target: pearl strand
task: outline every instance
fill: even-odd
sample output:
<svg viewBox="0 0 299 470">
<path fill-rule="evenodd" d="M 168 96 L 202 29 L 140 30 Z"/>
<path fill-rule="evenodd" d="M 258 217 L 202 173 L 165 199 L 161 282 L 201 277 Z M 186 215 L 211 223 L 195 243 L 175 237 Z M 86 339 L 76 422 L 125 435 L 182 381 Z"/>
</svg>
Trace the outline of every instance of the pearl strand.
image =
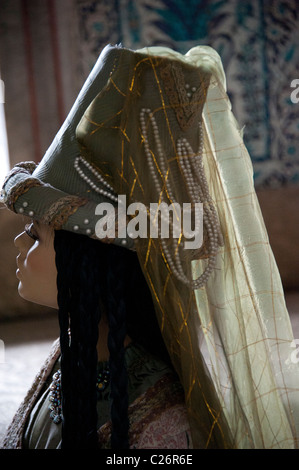
<svg viewBox="0 0 299 470">
<path fill-rule="evenodd" d="M 88 162 L 81 156 L 76 156 L 74 163 L 74 167 L 77 172 L 82 179 L 96 192 L 101 195 L 110 199 L 114 202 L 118 202 L 118 198 L 113 191 L 113 189 L 104 179 L 92 165 Z M 88 177 L 80 167 L 79 162 L 85 165 L 86 168 L 98 179 L 100 183 L 108 189 L 108 191 L 102 188 L 97 186 L 97 185 L 93 180 Z"/>
<path fill-rule="evenodd" d="M 157 193 L 161 199 L 161 202 L 165 200 L 164 192 L 162 194 L 162 188 L 161 179 L 166 173 L 164 162 L 164 156 L 162 147 L 159 136 L 159 131 L 154 117 L 150 109 L 146 108 L 147 109 L 143 108 L 140 113 L 141 128 L 144 140 L 145 153 L 147 160 L 151 176 L 151 181 L 153 181 Z M 151 151 L 149 145 L 147 137 L 147 128 L 145 116 L 146 114 L 148 115 L 153 129 L 154 138 L 157 150 L 157 154 L 159 158 L 159 162 L 161 167 L 161 174 L 159 178 L 158 173 L 160 172 L 156 168 L 153 161 L 153 156 Z M 174 201 L 170 188 L 165 180 L 165 186 L 166 186 L 168 195 L 170 200 Z M 166 220 L 161 212 L 161 216 L 164 221 Z M 158 231 L 160 230 L 158 226 Z"/>
<path fill-rule="evenodd" d="M 180 248 L 177 241 L 172 240 L 172 250 L 175 261 L 165 240 L 161 238 L 161 244 L 170 268 L 176 276 L 185 284 L 189 285 L 194 289 L 202 287 L 207 281 L 215 267 L 218 248 L 222 241 L 222 236 L 216 211 L 209 193 L 209 189 L 205 175 L 202 161 L 203 139 L 203 131 L 201 123 L 199 130 L 200 136 L 199 149 L 195 156 L 193 150 L 190 144 L 185 138 L 181 139 L 177 142 L 177 148 L 178 156 L 181 157 L 181 166 L 186 182 L 187 190 L 190 197 L 191 203 L 202 202 L 204 211 L 204 227 L 206 231 L 209 245 L 209 259 L 208 264 L 203 273 L 195 280 L 189 280 L 186 276 L 184 272 L 179 254 Z M 165 200 L 165 193 L 161 194 L 162 188 L 161 178 L 166 177 L 166 173 L 165 159 L 160 139 L 158 126 L 150 109 L 142 109 L 140 114 L 141 128 L 143 135 L 145 152 L 153 183 L 161 201 Z M 160 179 L 158 175 L 159 171 L 154 165 L 153 156 L 148 143 L 146 120 L 145 115 L 149 115 L 148 116 L 152 129 L 161 171 Z M 174 198 L 169 183 L 165 179 L 165 185 L 169 199 L 174 202 Z M 196 225 L 195 230 L 201 229 Z M 161 235 L 161 231 L 159 227 L 159 236 Z"/>
<path fill-rule="evenodd" d="M 157 174 L 158 170 L 155 167 L 153 160 L 153 156 L 149 146 L 147 134 L 146 115 L 149 117 L 149 122 L 152 126 L 154 138 L 160 165 L 162 171 L 161 173 L 163 177 L 166 175 L 166 169 L 164 163 L 165 158 L 164 155 L 161 142 L 159 136 L 159 130 L 155 119 L 150 109 L 148 108 L 143 108 L 140 113 L 140 120 L 142 133 L 144 141 L 144 145 L 145 153 L 151 175 L 151 179 L 153 182 L 157 193 L 162 202 L 165 198 L 164 193 L 161 194 L 162 184 L 161 186 L 160 179 Z M 177 277 L 181 279 L 185 284 L 188 279 L 181 275 L 182 270 L 177 268 L 173 263 L 172 258 L 165 240 L 161 237 L 161 243 L 167 260 L 170 267 Z M 174 202 L 174 199 L 170 187 L 165 180 L 165 186 L 166 186 L 169 198 Z M 161 229 L 158 225 L 158 235 L 161 236 Z M 163 218 L 163 214 L 161 214 L 162 220 Z"/>
<path fill-rule="evenodd" d="M 201 156 L 203 143 L 202 138 L 201 131 L 200 134 L 200 140 L 198 152 L 195 156 L 193 150 L 186 139 L 179 139 L 177 143 L 177 151 L 180 162 L 181 169 L 183 174 L 185 178 L 187 191 L 189 195 L 191 203 L 193 205 L 199 202 L 201 202 L 201 198 L 199 196 L 200 191 L 199 186 L 196 182 L 196 178 L 193 171 L 191 166 L 190 161 L 191 160 L 197 161 L 198 164 L 201 160 Z M 203 274 L 195 281 L 193 280 L 189 281 L 189 285 L 191 285 L 193 289 L 202 287 L 206 282 L 209 276 L 210 270 L 206 268 Z M 195 227 L 196 232 L 200 230 L 199 222 L 197 220 L 197 224 Z"/>
<path fill-rule="evenodd" d="M 157 192 L 158 192 L 160 195 L 162 186 L 161 187 L 160 179 L 157 173 L 153 160 L 148 141 L 147 136 L 147 127 L 146 122 L 145 115 L 151 113 L 151 109 L 142 109 L 140 113 L 140 118 L 142 134 L 144 138 L 144 143 L 145 153 L 147 160 L 151 176 L 151 179 L 154 183 Z"/>
<path fill-rule="evenodd" d="M 211 218 L 214 227 L 217 234 L 217 240 L 218 246 L 223 246 L 223 238 L 220 226 L 218 215 L 211 197 L 209 191 L 208 183 L 206 177 L 203 164 L 202 155 L 199 160 L 195 159 L 191 159 L 191 165 L 193 169 L 194 175 L 198 177 L 198 182 L 197 186 L 199 190 L 200 196 L 204 198 L 201 200 L 205 202 L 204 207 L 204 213 L 209 214 L 209 218 Z M 202 146 L 203 144 L 203 138 L 202 140 Z"/>
<path fill-rule="evenodd" d="M 182 139 L 178 144 L 178 153 L 182 158 L 181 166 L 187 182 L 187 186 L 192 194 L 193 197 L 201 199 L 204 205 L 204 225 L 208 236 L 209 246 L 209 260 L 208 265 L 201 276 L 196 280 L 194 282 L 195 288 L 201 287 L 207 280 L 215 266 L 216 262 L 216 257 L 218 250 L 219 242 L 222 238 L 219 225 L 218 217 L 208 190 L 208 186 L 204 172 L 201 151 L 193 158 L 185 158 L 189 155 L 193 153 L 192 149 L 189 143 L 186 139 Z M 201 149 L 204 141 L 201 138 Z M 196 188 L 198 191 L 198 196 L 196 193 Z"/>
<path fill-rule="evenodd" d="M 162 171 L 162 176 L 165 177 L 167 172 L 166 173 L 165 159 L 160 139 L 158 126 L 154 117 L 150 109 L 143 108 L 140 113 L 141 130 L 143 135 L 145 152 L 151 175 L 152 181 L 153 181 L 157 192 L 162 202 L 165 198 L 164 193 L 161 195 L 161 184 L 155 167 L 153 161 L 153 156 L 149 146 L 147 135 L 147 129 L 145 115 L 147 114 L 152 128 L 160 166 Z M 180 247 L 174 239 L 172 241 L 172 250 L 175 255 L 176 260 L 174 261 L 166 242 L 162 237 L 161 239 L 161 244 L 170 268 L 179 280 L 180 279 L 184 284 L 190 285 L 193 288 L 197 288 L 204 284 L 209 276 L 204 273 L 201 278 L 202 283 L 196 283 L 192 280 L 189 280 L 186 276 L 183 269 L 180 257 L 178 256 Z M 170 200 L 175 201 L 169 184 L 165 179 L 165 184 L 168 196 Z M 196 186 L 193 180 L 192 174 L 189 174 L 188 180 L 193 190 L 193 197 L 194 195 L 194 189 Z M 158 226 L 158 234 L 161 235 L 161 230 Z M 192 197 L 193 200 L 197 200 L 197 198 Z M 163 219 L 163 214 L 160 215 Z"/>
</svg>

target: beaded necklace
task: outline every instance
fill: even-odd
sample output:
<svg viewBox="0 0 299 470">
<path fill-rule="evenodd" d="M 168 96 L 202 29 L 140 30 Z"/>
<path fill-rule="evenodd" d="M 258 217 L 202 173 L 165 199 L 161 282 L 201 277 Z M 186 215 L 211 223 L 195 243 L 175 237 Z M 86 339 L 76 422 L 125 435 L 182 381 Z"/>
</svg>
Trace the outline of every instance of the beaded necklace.
<svg viewBox="0 0 299 470">
<path fill-rule="evenodd" d="M 49 399 L 50 402 L 49 407 L 50 413 L 50 417 L 55 424 L 61 423 L 62 419 L 61 396 L 61 370 L 59 369 L 53 374 L 52 378 L 52 382 L 50 386 L 50 390 Z M 110 374 L 108 364 L 105 364 L 98 373 L 97 378 L 96 384 L 97 396 L 98 400 L 102 398 L 102 394 L 107 388 L 109 384 L 110 380 Z"/>
</svg>

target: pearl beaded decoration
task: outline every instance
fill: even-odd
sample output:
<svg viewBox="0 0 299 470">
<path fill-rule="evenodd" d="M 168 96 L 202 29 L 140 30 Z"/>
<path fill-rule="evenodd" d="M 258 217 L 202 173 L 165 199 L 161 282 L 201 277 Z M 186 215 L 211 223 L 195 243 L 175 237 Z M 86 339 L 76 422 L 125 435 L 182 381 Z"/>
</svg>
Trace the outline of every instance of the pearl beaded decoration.
<svg viewBox="0 0 299 470">
<path fill-rule="evenodd" d="M 144 141 L 145 152 L 151 175 L 151 178 L 154 183 L 157 192 L 163 197 L 162 188 L 162 184 L 166 188 L 168 199 L 175 203 L 174 195 L 173 197 L 170 185 L 168 184 L 167 179 L 169 171 L 166 167 L 164 154 L 161 142 L 159 136 L 159 131 L 158 126 L 154 117 L 150 109 L 142 109 L 140 115 L 141 128 L 143 133 Z M 145 115 L 148 115 L 149 121 L 152 127 L 156 148 L 160 166 L 154 164 L 153 158 L 153 154 L 150 149 L 147 136 L 147 124 L 146 120 Z"/>
<path fill-rule="evenodd" d="M 114 202 L 118 201 L 117 195 L 113 192 L 113 188 L 108 184 L 95 168 L 81 156 L 75 157 L 74 166 L 75 170 L 77 171 L 79 175 L 94 191 L 111 200 Z M 98 181 L 101 185 L 107 187 L 107 191 L 102 187 L 100 187 L 89 177 L 85 174 L 83 170 L 80 166 L 80 163 L 84 165 L 87 169 Z"/>
<path fill-rule="evenodd" d="M 218 221 L 217 215 L 210 196 L 202 162 L 203 140 L 203 135 L 202 124 L 199 122 L 199 146 L 198 151 L 195 155 L 190 143 L 183 137 L 177 141 L 177 153 L 180 162 L 191 204 L 201 202 L 204 206 L 204 225 L 208 237 L 209 245 L 209 259 L 207 267 L 197 280 L 188 279 L 184 272 L 179 252 L 182 244 L 179 245 L 173 238 L 171 250 L 165 240 L 161 237 L 161 243 L 168 263 L 171 269 L 178 279 L 193 289 L 197 289 L 203 286 L 207 281 L 216 264 L 216 257 L 219 245 L 222 237 Z M 159 129 L 153 114 L 149 108 L 143 108 L 140 113 L 140 117 L 141 129 L 143 137 L 145 153 L 150 172 L 151 178 L 153 182 L 160 201 L 165 200 L 165 189 L 168 200 L 175 202 L 168 179 L 169 170 L 166 166 L 166 161 L 159 135 Z M 156 159 L 153 152 L 150 148 L 148 140 L 148 129 L 151 125 L 156 151 Z M 201 229 L 197 225 L 195 231 Z"/>
<path fill-rule="evenodd" d="M 140 115 L 141 128 L 143 136 L 144 142 L 145 153 L 149 168 L 152 180 L 156 189 L 156 193 L 158 194 L 158 198 L 162 203 L 165 198 L 164 190 L 162 192 L 162 183 L 163 181 L 163 186 L 166 190 L 168 199 L 174 203 L 175 201 L 169 184 L 167 180 L 168 171 L 166 170 L 165 157 L 159 135 L 159 130 L 155 119 L 151 110 L 147 108 L 148 109 L 142 109 Z M 190 282 L 183 273 L 183 269 L 179 258 L 176 254 L 176 263 L 175 263 L 165 240 L 161 237 L 161 243 L 167 260 L 170 267 L 174 273 L 180 280 L 186 284 Z M 154 155 L 149 147 L 147 126 L 148 127 L 149 123 L 152 127 L 155 144 L 157 151 L 156 153 L 158 158 L 157 158 L 154 166 Z M 174 253 L 178 253 L 175 239 L 172 241 Z M 160 227 L 158 227 L 159 237 L 161 233 Z M 158 159 L 160 167 L 156 164 Z M 148 125 L 146 119 L 146 114 L 148 118 Z"/>
<path fill-rule="evenodd" d="M 192 98 L 193 92 L 194 94 L 197 90 L 197 88 L 193 86 L 190 90 L 190 85 L 187 83 L 185 86 L 187 92 L 187 96 L 188 98 Z"/>
<path fill-rule="evenodd" d="M 182 171 L 185 177 L 187 189 L 192 202 L 201 201 L 203 204 L 204 215 L 203 222 L 208 238 L 209 258 L 208 265 L 201 276 L 194 282 L 194 288 L 198 288 L 205 284 L 214 268 L 216 263 L 216 257 L 218 250 L 218 246 L 223 244 L 222 236 L 216 211 L 214 207 L 213 202 L 209 193 L 207 181 L 205 176 L 202 158 L 203 139 L 202 126 L 200 128 L 200 147 L 199 152 L 195 155 L 188 141 L 184 138 L 179 140 L 177 144 L 178 155 L 180 160 Z"/>
</svg>

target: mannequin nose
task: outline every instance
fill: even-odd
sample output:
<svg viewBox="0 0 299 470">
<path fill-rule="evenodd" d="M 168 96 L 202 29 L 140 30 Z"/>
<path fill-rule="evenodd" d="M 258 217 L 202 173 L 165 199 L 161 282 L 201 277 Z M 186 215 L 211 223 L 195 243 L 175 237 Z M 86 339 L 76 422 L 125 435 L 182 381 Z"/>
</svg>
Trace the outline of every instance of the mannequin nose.
<svg viewBox="0 0 299 470">
<path fill-rule="evenodd" d="M 15 248 L 19 248 L 21 240 L 20 241 L 21 236 L 26 232 L 23 232 L 19 234 L 15 237 L 14 241 L 14 245 L 17 247 Z"/>
<path fill-rule="evenodd" d="M 32 246 L 32 242 L 24 230 L 23 232 L 17 235 L 14 240 L 14 244 L 17 249 L 21 252 L 22 251 L 27 250 Z"/>
</svg>

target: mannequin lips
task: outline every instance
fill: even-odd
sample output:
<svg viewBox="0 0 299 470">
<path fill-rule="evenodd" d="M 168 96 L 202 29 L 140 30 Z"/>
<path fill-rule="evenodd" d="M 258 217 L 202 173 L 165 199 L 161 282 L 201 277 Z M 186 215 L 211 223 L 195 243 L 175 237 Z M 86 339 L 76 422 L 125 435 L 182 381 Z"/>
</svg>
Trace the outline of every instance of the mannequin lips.
<svg viewBox="0 0 299 470">
<path fill-rule="evenodd" d="M 16 277 L 19 279 L 21 275 L 20 267 L 19 264 L 18 259 L 19 261 L 19 254 L 16 259 L 17 270 L 16 271 Z"/>
</svg>

